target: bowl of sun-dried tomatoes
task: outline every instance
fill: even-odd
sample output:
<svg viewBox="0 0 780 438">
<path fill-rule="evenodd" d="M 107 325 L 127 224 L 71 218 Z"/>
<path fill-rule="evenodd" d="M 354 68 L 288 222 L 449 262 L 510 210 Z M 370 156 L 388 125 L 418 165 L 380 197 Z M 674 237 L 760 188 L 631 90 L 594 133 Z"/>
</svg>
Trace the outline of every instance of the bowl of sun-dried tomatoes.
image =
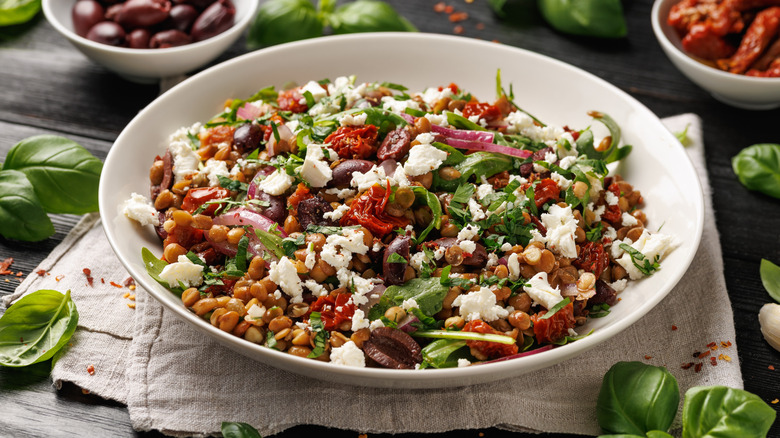
<svg viewBox="0 0 780 438">
<path fill-rule="evenodd" d="M 771 0 L 656 0 L 652 12 L 652 26 L 660 45 L 673 64 L 693 82 L 710 92 L 716 99 L 733 106 L 755 110 L 772 109 L 780 106 L 780 2 Z"/>
</svg>

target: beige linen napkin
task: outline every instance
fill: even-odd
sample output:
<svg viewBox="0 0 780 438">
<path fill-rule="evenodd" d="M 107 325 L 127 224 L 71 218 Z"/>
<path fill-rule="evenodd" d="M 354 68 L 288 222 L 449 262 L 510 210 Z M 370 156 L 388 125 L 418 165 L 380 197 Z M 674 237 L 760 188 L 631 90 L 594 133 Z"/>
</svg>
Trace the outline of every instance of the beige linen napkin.
<svg viewBox="0 0 780 438">
<path fill-rule="evenodd" d="M 133 291 L 121 285 L 128 276 L 114 255 L 95 216 L 87 216 L 39 268 L 49 272 L 45 276 L 31 275 L 21 284 L 13 298 L 40 288 L 70 289 L 82 318 L 69 350 L 53 368 L 54 382 L 70 381 L 92 393 L 127 404 L 134 429 L 145 431 L 155 429 L 172 435 L 209 434 L 219 431 L 221 421 L 242 421 L 254 425 L 264 436 L 301 424 L 314 424 L 366 432 L 432 432 L 496 426 L 517 430 L 588 434 L 599 434 L 594 408 L 602 377 L 614 362 L 637 360 L 656 365 L 664 365 L 677 377 L 682 393 L 692 386 L 718 384 L 741 388 L 742 381 L 736 349 L 733 316 L 723 276 L 722 258 L 710 197 L 699 118 L 689 114 L 663 120 L 672 132 L 682 131 L 687 125 L 691 145 L 687 147 L 705 188 L 705 224 L 701 245 L 687 275 L 655 309 L 620 335 L 567 362 L 523 376 L 475 386 L 429 390 L 395 390 L 345 386 L 296 375 L 251 360 L 221 346 L 186 325 L 139 288 Z M 717 353 L 730 356 L 730 363 L 722 357 L 717 366 L 691 357 L 693 351 L 706 351 L 711 342 L 719 343 Z M 699 370 L 680 368 L 686 362 L 704 363 Z M 94 284 L 89 287 L 83 268 L 90 269 Z M 719 342 L 732 342 L 727 349 Z M 86 370 L 94 365 L 93 376 Z"/>
</svg>

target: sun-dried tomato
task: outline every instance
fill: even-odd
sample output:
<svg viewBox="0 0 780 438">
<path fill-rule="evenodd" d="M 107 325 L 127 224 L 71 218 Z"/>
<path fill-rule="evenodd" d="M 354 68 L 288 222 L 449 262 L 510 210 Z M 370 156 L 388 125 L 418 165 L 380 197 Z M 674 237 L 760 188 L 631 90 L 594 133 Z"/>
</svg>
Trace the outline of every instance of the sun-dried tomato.
<svg viewBox="0 0 780 438">
<path fill-rule="evenodd" d="M 498 119 L 501 115 L 501 110 L 497 106 L 486 103 L 472 102 L 466 104 L 463 110 L 463 117 L 479 116 L 479 119 L 483 119 L 488 122 Z"/>
<path fill-rule="evenodd" d="M 288 205 L 289 211 L 295 215 L 297 215 L 298 204 L 302 201 L 313 197 L 309 187 L 302 183 L 299 183 L 294 193 L 288 197 L 287 201 Z"/>
<path fill-rule="evenodd" d="M 601 214 L 601 219 L 614 225 L 618 224 L 621 220 L 622 216 L 622 212 L 617 204 L 613 205 L 606 204 L 605 212 Z M 609 185 L 607 190 L 611 192 L 618 198 L 621 196 L 620 189 L 617 183 L 613 183 Z"/>
<path fill-rule="evenodd" d="M 235 283 L 238 281 L 234 279 L 221 278 L 222 284 L 214 284 L 207 287 L 203 290 L 203 294 L 210 294 L 215 297 L 221 295 L 232 295 Z"/>
<path fill-rule="evenodd" d="M 182 202 L 181 208 L 189 213 L 193 213 L 206 202 L 216 200 L 228 198 L 230 194 L 228 190 L 220 187 L 203 187 L 199 188 L 192 188 L 186 192 L 187 194 Z M 205 215 L 213 216 L 216 210 L 224 204 L 214 203 L 215 204 L 208 205 L 201 213 Z"/>
<path fill-rule="evenodd" d="M 187 249 L 188 249 L 194 245 L 203 241 L 203 230 L 202 230 L 187 226 L 174 225 L 168 233 L 163 242 L 163 249 L 172 243 L 176 243 Z M 168 260 L 168 262 L 176 262 L 175 261 Z"/>
<path fill-rule="evenodd" d="M 289 111 L 295 113 L 301 113 L 307 111 L 308 107 L 304 98 L 299 89 L 295 88 L 290 90 L 282 91 L 278 92 L 277 101 L 280 111 Z"/>
<path fill-rule="evenodd" d="M 541 182 L 534 187 L 534 198 L 537 208 L 539 208 L 547 202 L 551 200 L 557 200 L 560 194 L 560 189 L 556 182 L 549 178 L 545 178 L 540 181 Z"/>
<path fill-rule="evenodd" d="M 335 295 L 327 295 L 319 297 L 309 309 L 313 312 L 320 312 L 320 318 L 323 323 L 325 329 L 329 331 L 337 329 L 344 321 L 350 321 L 355 311 L 356 306 L 350 301 L 352 293 L 342 293 Z"/>
<path fill-rule="evenodd" d="M 443 86 L 438 87 L 438 91 L 442 91 L 446 88 L 450 89 L 450 91 L 454 94 L 458 94 L 459 90 L 459 89 L 458 85 L 454 83 L 450 83 L 449 85 L 445 87 Z"/>
<path fill-rule="evenodd" d="M 492 359 L 508 356 L 518 353 L 518 346 L 515 344 L 508 345 L 494 342 L 470 340 L 466 342 L 469 347 L 477 350 L 489 358 Z M 472 320 L 465 325 L 462 330 L 467 332 L 471 332 L 502 335 L 505 334 L 494 329 L 488 324 L 481 320 Z"/>
<path fill-rule="evenodd" d="M 571 264 L 578 268 L 592 273 L 598 278 L 609 264 L 609 258 L 601 243 L 595 242 L 589 242 L 580 248 L 580 253 L 577 259 L 573 260 Z"/>
<path fill-rule="evenodd" d="M 409 225 L 409 220 L 404 217 L 397 217 L 389 215 L 385 210 L 389 200 L 390 192 L 390 186 L 388 181 L 386 189 L 377 184 L 373 186 L 352 202 L 350 209 L 340 220 L 341 226 L 357 225 L 361 225 L 368 229 L 376 237 L 383 237 L 399 227 L 403 228 Z"/>
<path fill-rule="evenodd" d="M 220 125 L 208 129 L 198 137 L 200 137 L 201 146 L 205 146 L 218 145 L 224 143 L 232 146 L 235 127 L 224 125 Z"/>
<path fill-rule="evenodd" d="M 568 334 L 568 330 L 574 327 L 576 322 L 573 313 L 573 304 L 569 303 L 547 319 L 539 319 L 548 311 L 542 311 L 531 316 L 535 338 L 539 344 L 552 343 L 562 338 Z"/>
<path fill-rule="evenodd" d="M 350 158 L 367 159 L 376 153 L 378 132 L 376 126 L 372 125 L 365 125 L 361 126 L 342 126 L 332 133 L 325 139 L 325 143 L 329 143 L 334 151 L 342 158 Z"/>
</svg>

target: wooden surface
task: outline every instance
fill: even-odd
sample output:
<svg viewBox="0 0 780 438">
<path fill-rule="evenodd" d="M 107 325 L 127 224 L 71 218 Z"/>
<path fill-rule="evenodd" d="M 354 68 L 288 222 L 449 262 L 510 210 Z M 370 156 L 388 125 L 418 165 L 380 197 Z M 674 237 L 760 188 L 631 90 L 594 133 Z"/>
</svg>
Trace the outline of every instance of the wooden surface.
<svg viewBox="0 0 780 438">
<path fill-rule="evenodd" d="M 770 301 L 759 280 L 759 261 L 763 257 L 780 263 L 780 202 L 741 187 L 731 169 L 731 157 L 743 148 L 758 142 L 780 142 L 777 126 L 780 110 L 753 112 L 732 108 L 720 103 L 682 76 L 662 54 L 650 27 L 651 0 L 624 1 L 630 36 L 614 42 L 569 36 L 555 32 L 543 23 L 531 0 L 509 0 L 509 19 L 498 19 L 485 1 L 449 0 L 456 10 L 467 12 L 470 18 L 462 23 L 464 36 L 491 40 L 539 52 L 587 70 L 633 95 L 660 117 L 692 111 L 702 116 L 708 168 L 724 259 L 727 286 L 734 311 L 738 345 L 745 388 L 768 402 L 780 397 L 780 355 L 762 339 L 756 315 L 763 304 Z M 104 158 L 114 140 L 131 118 L 158 95 L 159 87 L 131 84 L 85 59 L 40 16 L 27 26 L 0 29 L 0 158 L 18 141 L 31 135 L 46 133 L 64 135 L 82 144 L 100 158 Z M 51 386 L 48 362 L 27 369 L 0 369 L 0 436 L 155 436 L 159 434 L 133 432 L 126 407 L 85 394 L 71 384 L 58 391 Z M 13 270 L 28 276 L 79 219 L 75 216 L 55 216 L 56 235 L 40 243 L 21 243 L 0 239 L 0 259 L 14 257 Z M 434 12 L 435 0 L 395 1 L 390 2 L 423 32 L 453 34 L 455 26 L 444 14 Z M 495 429 L 476 431 L 460 431 L 446 436 L 474 437 L 483 432 L 487 437 L 524 436 Z M 290 437 L 329 431 L 320 427 L 300 426 L 277 436 Z M 9 294 L 20 281 L 15 276 L 0 278 L 0 294 Z M 217 61 L 247 52 L 241 40 Z M 780 436 L 780 425 L 775 424 L 769 436 Z M 358 436 L 356 431 L 340 431 L 343 436 Z"/>
</svg>

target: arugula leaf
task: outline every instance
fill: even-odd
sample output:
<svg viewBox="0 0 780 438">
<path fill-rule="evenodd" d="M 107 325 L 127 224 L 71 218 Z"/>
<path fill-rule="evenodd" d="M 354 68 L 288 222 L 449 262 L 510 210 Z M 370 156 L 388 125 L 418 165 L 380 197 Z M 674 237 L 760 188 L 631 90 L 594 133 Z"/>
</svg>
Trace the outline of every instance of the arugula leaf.
<svg viewBox="0 0 780 438">
<path fill-rule="evenodd" d="M 576 146 L 579 153 L 595 160 L 603 160 L 605 164 L 623 159 L 630 153 L 632 146 L 628 145 L 620 147 L 621 131 L 619 126 L 609 115 L 599 112 L 593 111 L 589 113 L 595 120 L 599 121 L 607 127 L 610 132 L 611 141 L 609 146 L 603 151 L 597 151 L 595 146 L 593 133 L 588 129 L 582 132 L 576 142 Z"/>
<path fill-rule="evenodd" d="M 419 186 L 412 186 L 411 188 L 418 202 L 421 198 L 431 210 L 432 214 L 432 220 L 424 230 L 417 236 L 416 243 L 418 244 L 424 241 L 427 236 L 434 228 L 439 229 L 441 226 L 441 221 L 442 213 L 441 204 L 435 194 L 431 193 L 423 187 Z"/>
<path fill-rule="evenodd" d="M 408 281 L 402 285 L 395 285 L 388 287 L 378 303 L 371 308 L 368 314 L 369 320 L 374 320 L 380 318 L 390 307 L 399 306 L 406 300 L 413 299 L 417 302 L 420 309 L 425 315 L 431 316 L 440 311 L 442 307 L 442 302 L 450 288 L 441 285 L 439 278 L 432 277 L 430 278 L 415 278 Z"/>
<path fill-rule="evenodd" d="M 471 222 L 471 214 L 468 208 L 468 203 L 474 192 L 474 186 L 470 183 L 465 183 L 460 185 L 459 185 L 450 201 L 448 208 L 451 218 L 455 224 L 462 228 L 467 224 Z"/>
<path fill-rule="evenodd" d="M 452 112 L 447 112 L 446 114 L 448 123 L 453 126 L 459 129 L 471 130 L 478 131 L 487 131 L 487 129 L 478 124 L 471 121 L 467 118 Z"/>
<path fill-rule="evenodd" d="M 465 340 L 449 339 L 437 339 L 426 346 L 422 349 L 423 363 L 420 367 L 445 368 L 458 367 L 458 358 L 463 358 L 472 360 L 474 359 L 468 352 Z"/>
<path fill-rule="evenodd" d="M 443 163 L 442 161 L 442 166 L 452 166 L 460 163 L 465 160 L 466 155 L 465 155 L 457 149 L 451 146 L 444 143 L 438 142 L 433 142 L 431 145 L 443 151 L 449 153 L 447 158 Z"/>
<path fill-rule="evenodd" d="M 168 282 L 164 280 L 159 276 L 162 271 L 168 264 L 167 262 L 156 257 L 150 250 L 145 247 L 142 247 L 141 255 L 147 272 L 152 278 L 164 287 L 177 295 L 181 296 L 181 294 L 185 288 L 179 287 L 171 287 Z"/>
</svg>

